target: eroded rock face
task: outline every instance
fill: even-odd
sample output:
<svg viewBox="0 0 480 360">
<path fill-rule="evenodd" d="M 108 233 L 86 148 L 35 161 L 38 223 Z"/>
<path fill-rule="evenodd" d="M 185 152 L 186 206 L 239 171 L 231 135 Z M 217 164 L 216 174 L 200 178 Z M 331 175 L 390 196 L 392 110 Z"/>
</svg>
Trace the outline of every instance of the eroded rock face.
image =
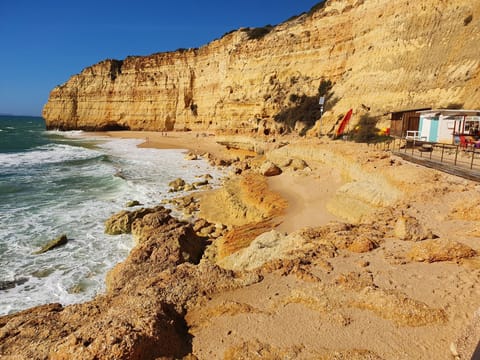
<svg viewBox="0 0 480 360">
<path fill-rule="evenodd" d="M 429 106 L 440 107 L 455 103 L 464 104 L 464 108 L 474 108 L 480 101 L 480 93 L 476 91 L 480 82 L 480 49 L 477 45 L 480 41 L 479 3 L 468 0 L 446 1 L 426 0 L 421 2 L 380 0 L 329 0 L 318 11 L 302 15 L 278 25 L 262 37 L 254 38 L 248 29 L 235 31 L 200 48 L 115 60 L 104 60 L 71 77 L 66 83 L 53 89 L 43 112 L 48 128 L 98 130 L 118 129 L 153 130 L 213 129 L 253 132 L 264 135 L 278 134 L 295 125 L 274 121 L 296 112 L 295 121 L 303 121 L 307 115 L 301 110 L 307 100 L 317 105 L 319 79 L 327 78 L 334 83 L 333 92 L 338 101 L 333 111 L 327 111 L 322 118 L 323 133 L 329 131 L 339 115 L 351 109 L 370 108 L 373 114 L 382 114 L 393 109 L 404 109 Z"/>
<path fill-rule="evenodd" d="M 134 221 L 133 234 L 140 239 L 126 261 L 116 266 L 108 275 L 108 292 L 87 303 L 62 307 L 59 303 L 41 306 L 8 316 L 0 317 L 0 355 L 17 359 L 136 359 L 181 358 L 191 352 L 191 345 L 183 314 L 189 302 L 215 291 L 232 288 L 256 280 L 252 277 L 245 280 L 235 278 L 233 273 L 207 263 L 192 265 L 201 257 L 203 243 L 193 233 L 191 226 L 173 219 L 167 210 L 160 208 Z"/>
<path fill-rule="evenodd" d="M 126 234 L 131 233 L 133 223 L 136 219 L 140 219 L 146 215 L 153 212 L 163 211 L 165 210 L 168 215 L 168 210 L 167 210 L 160 206 L 161 207 L 149 208 L 142 208 L 137 210 L 131 211 L 124 210 L 111 216 L 105 223 L 105 233 L 112 235 Z"/>
<path fill-rule="evenodd" d="M 127 287 L 135 287 L 136 283 L 165 270 L 172 269 L 176 266 L 185 262 L 198 263 L 206 245 L 206 239 L 198 236 L 194 232 L 190 224 L 181 222 L 169 215 L 170 211 L 162 207 L 156 207 L 149 213 L 142 217 L 135 220 L 132 225 L 132 233 L 137 245 L 131 252 L 127 259 L 113 268 L 107 275 L 107 288 L 111 290 L 120 289 Z"/>
</svg>

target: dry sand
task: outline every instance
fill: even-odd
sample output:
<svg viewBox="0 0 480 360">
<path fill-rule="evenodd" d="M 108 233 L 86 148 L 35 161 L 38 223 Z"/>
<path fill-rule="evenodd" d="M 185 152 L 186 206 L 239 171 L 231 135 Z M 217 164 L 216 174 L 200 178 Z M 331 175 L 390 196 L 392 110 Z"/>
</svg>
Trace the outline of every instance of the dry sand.
<svg viewBox="0 0 480 360">
<path fill-rule="evenodd" d="M 193 353 L 200 359 L 275 359 L 292 358 L 315 359 L 452 359 L 452 350 L 459 353 L 458 359 L 468 359 L 478 339 L 478 333 L 467 333 L 471 348 L 457 349 L 456 341 L 471 321 L 475 311 L 480 305 L 480 262 L 477 257 L 469 258 L 472 249 L 480 251 L 480 213 L 476 210 L 480 197 L 478 184 L 411 164 L 393 156 L 357 145 L 317 144 L 319 150 L 324 149 L 323 163 L 314 158 L 306 159 L 313 171 L 309 172 L 285 171 L 282 175 L 268 179 L 269 187 L 289 202 L 282 221 L 277 230 L 305 239 L 276 258 L 276 242 L 253 243 L 241 252 L 243 259 L 248 259 L 249 251 L 268 251 L 263 265 L 256 270 L 264 279 L 254 285 L 208 296 L 188 309 L 186 320 L 193 338 Z M 111 136 L 149 138 L 142 146 L 186 148 L 198 152 L 210 152 L 220 156 L 233 156 L 216 142 L 214 137 L 191 134 L 170 134 L 121 132 L 107 134 Z M 373 195 L 371 216 L 364 216 L 360 224 L 324 225 L 343 217 L 329 213 L 326 206 L 340 193 L 355 205 Z M 414 219 L 413 223 L 399 230 L 398 219 Z M 289 153 L 305 153 L 305 145 L 293 146 Z M 355 169 L 346 177 L 337 167 Z M 419 234 L 419 240 L 432 239 L 413 243 L 411 234 Z M 379 189 L 383 183 L 389 189 L 383 193 Z M 461 244 L 470 246 L 464 253 Z M 241 266 L 232 261 L 229 266 Z M 303 232 L 298 229 L 311 227 Z"/>
<path fill-rule="evenodd" d="M 275 227 L 278 231 L 291 232 L 309 226 L 317 226 L 326 224 L 330 221 L 341 219 L 328 211 L 326 207 L 327 203 L 332 200 L 336 191 L 342 183 L 340 174 L 318 162 L 310 162 L 310 167 L 314 173 L 303 173 L 285 172 L 279 176 L 268 178 L 268 184 L 271 190 L 277 193 L 288 202 L 281 224 Z M 227 150 L 224 146 L 217 144 L 215 136 L 207 133 L 185 132 L 187 133 L 123 131 L 116 132 L 105 132 L 105 136 L 121 138 L 132 138 L 146 140 L 138 146 L 162 149 L 184 149 L 195 152 L 197 154 L 209 153 L 218 158 L 236 158 L 249 153 L 233 149 Z"/>
<path fill-rule="evenodd" d="M 340 220 L 338 217 L 330 213 L 326 207 L 329 201 L 333 199 L 336 192 L 342 183 L 340 176 L 337 174 L 332 174 L 331 170 L 319 165 L 314 167 L 314 173 L 302 174 L 301 175 L 291 172 L 283 173 L 278 176 L 269 178 L 268 184 L 271 190 L 281 195 L 288 203 L 284 218 L 281 224 L 276 227 L 276 230 L 290 233 L 305 227 L 319 226 L 324 225 L 331 221 Z"/>
<path fill-rule="evenodd" d="M 192 151 L 198 154 L 206 153 L 210 153 L 215 156 L 219 157 L 226 156 L 230 156 L 225 147 L 218 144 L 212 134 L 201 132 L 163 132 L 141 131 L 114 131 L 110 132 L 99 133 L 106 136 L 120 138 L 127 138 L 142 139 L 145 141 L 138 147 L 148 147 L 162 149 L 184 149 Z"/>
</svg>

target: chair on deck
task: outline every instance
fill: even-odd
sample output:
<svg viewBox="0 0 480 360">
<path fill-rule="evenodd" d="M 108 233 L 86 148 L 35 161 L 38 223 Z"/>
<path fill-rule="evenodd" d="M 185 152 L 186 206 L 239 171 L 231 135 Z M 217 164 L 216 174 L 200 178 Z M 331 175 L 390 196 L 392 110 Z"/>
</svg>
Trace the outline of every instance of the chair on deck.
<svg viewBox="0 0 480 360">
<path fill-rule="evenodd" d="M 470 146 L 470 142 L 464 135 L 460 135 L 460 147 L 466 149 Z"/>
</svg>

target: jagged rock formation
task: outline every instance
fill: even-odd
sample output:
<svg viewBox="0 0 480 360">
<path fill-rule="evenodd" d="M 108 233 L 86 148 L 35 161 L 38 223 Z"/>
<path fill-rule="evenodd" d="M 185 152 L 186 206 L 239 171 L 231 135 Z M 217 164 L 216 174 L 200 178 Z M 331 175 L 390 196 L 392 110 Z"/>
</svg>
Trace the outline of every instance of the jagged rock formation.
<svg viewBox="0 0 480 360">
<path fill-rule="evenodd" d="M 166 209 L 157 206 L 148 214 L 137 212 L 132 231 L 138 245 L 134 248 L 126 262 L 118 264 L 109 274 L 107 280 L 108 292 L 87 303 L 63 307 L 59 304 L 44 305 L 0 318 L 0 358 L 24 359 L 136 359 L 181 358 L 192 350 L 183 315 L 187 303 L 195 299 L 199 293 L 204 295 L 222 288 L 227 289 L 258 281 L 253 277 L 242 279 L 236 278 L 232 272 L 223 270 L 211 264 L 193 265 L 195 248 L 193 243 L 200 244 L 198 237 L 194 235 L 190 225 L 178 221 L 171 217 Z"/>
<path fill-rule="evenodd" d="M 456 103 L 468 108 L 480 108 L 480 47 L 480 3 L 467 0 L 448 1 L 424 0 L 417 2 L 406 0 L 328 0 L 310 11 L 272 28 L 256 29 L 239 29 L 198 49 L 181 50 L 142 57 L 128 57 L 124 60 L 106 60 L 85 69 L 62 85 L 53 89 L 43 112 L 48 128 L 100 130 L 104 129 L 167 130 L 198 129 L 252 131 L 268 134 L 273 131 L 282 132 L 302 122 L 312 125 L 319 116 L 317 101 L 320 79 L 329 79 L 334 83 L 332 96 L 323 119 L 323 132 L 330 130 L 340 114 L 351 108 L 355 109 L 354 115 L 368 108 L 375 116 L 395 109 L 427 106 L 444 107 Z"/>
<path fill-rule="evenodd" d="M 271 217 L 281 215 L 281 199 L 266 191 L 265 179 L 255 173 L 264 161 L 264 156 L 249 159 L 251 168 L 225 185 L 224 191 L 209 194 L 216 209 L 223 208 L 212 221 L 200 220 L 193 225 L 173 218 L 168 210 L 161 207 L 119 212 L 106 221 L 106 228 L 115 233 L 131 232 L 136 244 L 125 261 L 115 266 L 106 276 L 107 290 L 87 303 L 66 306 L 51 304 L 0 317 L 0 359 L 224 359 L 261 358 L 342 359 L 450 359 L 452 354 L 459 359 L 469 359 L 478 342 L 478 307 L 480 268 L 478 245 L 480 219 L 477 212 L 480 184 L 407 163 L 392 155 L 365 145 L 312 139 L 300 139 L 265 154 L 270 160 L 283 159 L 282 167 L 297 163 L 299 158 L 306 159 L 314 176 L 321 175 L 319 164 L 336 164 L 345 183 L 360 183 L 345 192 L 342 185 L 337 191 L 359 204 L 344 212 L 345 217 L 362 216 L 357 224 L 336 222 L 304 228 L 288 234 L 272 231 L 247 238 L 267 222 L 273 223 Z M 210 235 L 221 228 L 223 238 Z M 183 199 L 184 206 L 190 206 L 192 199 Z M 2 289 L 16 284 L 0 283 Z M 204 196 L 200 209 L 209 202 Z"/>
</svg>

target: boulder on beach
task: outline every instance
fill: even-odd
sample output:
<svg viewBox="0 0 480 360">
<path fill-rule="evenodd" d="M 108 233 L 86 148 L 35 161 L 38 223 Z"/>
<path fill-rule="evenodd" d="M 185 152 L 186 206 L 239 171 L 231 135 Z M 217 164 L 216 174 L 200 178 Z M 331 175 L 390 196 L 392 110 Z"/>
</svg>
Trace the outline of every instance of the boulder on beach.
<svg viewBox="0 0 480 360">
<path fill-rule="evenodd" d="M 177 178 L 169 183 L 168 186 L 169 186 L 171 191 L 176 192 L 184 190 L 185 182 L 183 179 L 179 178 Z"/>
<path fill-rule="evenodd" d="M 308 166 L 308 165 L 304 160 L 295 158 L 294 160 L 293 158 L 289 166 L 292 169 L 295 171 L 299 170 L 303 170 L 307 168 Z"/>
<path fill-rule="evenodd" d="M 378 247 L 378 244 L 374 241 L 366 237 L 358 237 L 348 246 L 348 250 L 352 252 L 359 253 L 363 253 L 368 252 Z"/>
<path fill-rule="evenodd" d="M 476 256 L 476 251 L 470 247 L 462 243 L 437 239 L 435 240 L 427 240 L 417 243 L 413 246 L 408 254 L 409 258 L 414 261 L 431 263 L 441 261 L 454 261 L 465 258 Z"/>
<path fill-rule="evenodd" d="M 402 240 L 409 241 L 421 241 L 427 239 L 431 239 L 435 237 L 430 229 L 426 229 L 417 219 L 411 216 L 405 215 L 398 218 L 395 224 L 394 229 L 394 236 Z"/>
<path fill-rule="evenodd" d="M 260 171 L 260 173 L 265 176 L 267 176 L 267 177 L 280 175 L 282 172 L 282 170 L 278 166 L 273 163 L 269 161 L 267 161 L 261 166 Z"/>
<path fill-rule="evenodd" d="M 67 237 L 64 233 L 58 237 L 52 240 L 45 245 L 39 250 L 33 253 L 34 254 L 41 254 L 51 250 L 60 246 L 65 245 L 68 241 Z"/>
</svg>

